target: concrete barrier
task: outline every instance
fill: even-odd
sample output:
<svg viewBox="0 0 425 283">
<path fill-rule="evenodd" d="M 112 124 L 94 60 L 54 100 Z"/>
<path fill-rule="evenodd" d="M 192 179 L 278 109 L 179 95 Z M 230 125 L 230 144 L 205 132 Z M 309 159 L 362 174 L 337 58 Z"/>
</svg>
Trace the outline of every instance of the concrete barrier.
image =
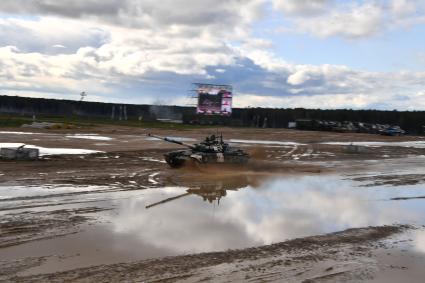
<svg viewBox="0 0 425 283">
<path fill-rule="evenodd" d="M 10 160 L 37 160 L 39 157 L 39 149 L 37 148 L 28 148 L 21 147 L 17 148 L 1 148 L 0 151 L 0 158 Z"/>
</svg>

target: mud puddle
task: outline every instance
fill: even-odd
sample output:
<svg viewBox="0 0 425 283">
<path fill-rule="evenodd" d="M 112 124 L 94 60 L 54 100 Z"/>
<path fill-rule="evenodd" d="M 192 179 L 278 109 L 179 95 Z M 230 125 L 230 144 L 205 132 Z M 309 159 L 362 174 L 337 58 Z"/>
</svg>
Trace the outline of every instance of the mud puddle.
<svg viewBox="0 0 425 283">
<path fill-rule="evenodd" d="M 423 282 L 423 267 L 425 264 L 425 230 L 422 226 L 422 229 L 418 229 L 408 230 L 403 233 L 399 234 L 384 241 L 385 248 L 382 247 L 372 251 L 372 256 L 377 259 L 379 271 L 374 278 L 366 282 L 385 283 L 409 282 L 416 283 Z"/>
<path fill-rule="evenodd" d="M 8 247 L 0 249 L 0 258 L 10 261 L 34 257 L 43 259 L 38 266 L 25 270 L 24 275 L 67 270 L 95 264 L 106 264 L 204 252 L 221 251 L 271 244 L 291 239 L 329 233 L 350 228 L 399 224 L 408 224 L 420 226 L 425 224 L 425 209 L 424 200 L 416 197 L 425 195 L 424 185 L 375 186 L 361 187 L 366 181 L 335 175 L 291 176 L 274 177 L 257 184 L 228 184 L 223 180 L 191 187 L 178 187 L 142 188 L 127 190 L 112 186 L 58 186 L 32 187 L 16 186 L 0 188 L 0 205 L 2 219 L 8 219 L 8 226 L 16 226 L 23 231 L 11 236 L 19 239 Z M 3 243 L 11 239 L 2 237 Z"/>
<path fill-rule="evenodd" d="M 229 141 L 230 143 L 239 144 L 258 145 L 267 145 L 287 146 L 306 145 L 304 144 L 295 142 L 287 141 L 281 141 L 261 140 L 252 140 L 234 139 L 230 139 Z"/>
<path fill-rule="evenodd" d="M 404 147 L 421 148 L 425 148 L 425 142 L 423 141 L 410 141 L 398 142 L 390 141 L 392 142 L 387 142 L 359 141 L 355 141 L 351 142 L 322 142 L 322 144 L 331 145 L 343 146 L 352 145 L 368 147 Z"/>
</svg>

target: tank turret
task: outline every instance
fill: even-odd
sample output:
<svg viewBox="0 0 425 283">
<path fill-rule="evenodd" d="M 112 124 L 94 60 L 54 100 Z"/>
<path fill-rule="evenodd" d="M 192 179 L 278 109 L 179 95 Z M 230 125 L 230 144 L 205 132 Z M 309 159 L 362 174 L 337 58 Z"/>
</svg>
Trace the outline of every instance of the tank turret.
<svg viewBox="0 0 425 283">
<path fill-rule="evenodd" d="M 213 135 L 207 136 L 202 142 L 192 145 L 173 139 L 150 134 L 147 135 L 149 136 L 163 140 L 172 143 L 178 144 L 186 147 L 189 149 L 169 152 L 164 155 L 166 162 L 172 167 L 182 167 L 186 162 L 191 161 L 198 164 L 217 163 L 222 163 L 243 164 L 247 163 L 249 159 L 249 155 L 241 149 L 233 147 L 223 141 L 222 135 Z"/>
</svg>

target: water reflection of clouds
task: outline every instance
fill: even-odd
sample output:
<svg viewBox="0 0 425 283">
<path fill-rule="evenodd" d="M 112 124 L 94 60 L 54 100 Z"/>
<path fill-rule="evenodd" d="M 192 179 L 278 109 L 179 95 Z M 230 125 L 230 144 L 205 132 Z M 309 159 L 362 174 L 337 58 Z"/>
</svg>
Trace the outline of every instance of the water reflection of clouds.
<svg viewBox="0 0 425 283">
<path fill-rule="evenodd" d="M 217 213 L 218 209 L 207 202 L 203 202 L 200 198 L 191 196 L 158 206 L 151 209 L 145 209 L 146 205 L 159 200 L 185 192 L 183 188 L 177 189 L 168 189 L 160 194 L 156 192 L 143 199 L 131 199 L 125 202 L 118 216 L 113 219 L 115 232 L 120 233 L 130 233 L 144 242 L 150 243 L 152 246 L 176 250 L 180 252 L 201 251 L 210 251 L 232 246 L 246 246 L 246 242 L 250 241 L 238 226 L 218 219 Z"/>
<path fill-rule="evenodd" d="M 418 216 L 406 206 L 406 202 L 376 201 L 375 193 L 382 197 L 383 192 L 376 189 L 360 189 L 355 187 L 351 181 L 342 180 L 337 176 L 309 176 L 311 177 L 285 178 L 273 180 L 257 188 L 247 187 L 236 192 L 228 191 L 226 197 L 221 200 L 218 207 L 202 201 L 201 197 L 192 195 L 145 210 L 145 205 L 186 192 L 184 188 L 172 188 L 147 191 L 143 198 L 126 200 L 121 206 L 119 214 L 112 219 L 115 233 L 132 234 L 145 244 L 168 249 L 181 253 L 220 250 L 231 248 L 238 248 L 281 241 L 292 238 L 337 231 L 353 227 L 363 227 L 371 225 L 382 225 L 415 220 Z M 395 194 L 393 189 L 389 194 Z"/>
<path fill-rule="evenodd" d="M 277 242 L 285 239 L 341 230 L 351 227 L 361 227 L 372 225 L 388 224 L 403 216 L 401 211 L 394 211 L 392 207 L 369 202 L 363 194 L 350 187 L 350 183 L 334 177 L 319 178 L 314 177 L 282 179 L 273 181 L 259 188 L 246 190 L 242 197 L 235 193 L 223 200 L 223 204 L 230 202 L 233 208 L 230 213 L 226 210 L 222 211 L 224 217 L 230 217 L 241 221 L 250 237 L 258 241 L 265 243 Z"/>
<path fill-rule="evenodd" d="M 414 247 L 416 251 L 423 253 L 425 253 L 425 231 L 423 230 L 417 230 L 419 231 L 415 231 L 414 236 Z"/>
</svg>

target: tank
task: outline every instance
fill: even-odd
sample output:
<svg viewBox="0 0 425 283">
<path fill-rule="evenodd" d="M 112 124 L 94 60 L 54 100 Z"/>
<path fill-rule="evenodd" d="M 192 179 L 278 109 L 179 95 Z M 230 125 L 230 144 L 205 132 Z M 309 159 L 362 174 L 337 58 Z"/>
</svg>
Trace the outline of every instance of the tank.
<svg viewBox="0 0 425 283">
<path fill-rule="evenodd" d="M 189 144 L 169 138 L 150 134 L 147 135 L 149 136 L 163 140 L 172 143 L 178 144 L 187 147 L 187 149 L 183 150 L 172 151 L 164 155 L 166 161 L 171 167 L 176 168 L 180 167 L 189 162 L 193 162 L 196 164 L 212 164 L 216 163 L 235 164 L 246 164 L 249 159 L 249 155 L 241 149 L 233 147 L 223 141 L 222 135 L 218 136 L 214 135 L 208 136 L 201 142 L 197 144 Z"/>
<path fill-rule="evenodd" d="M 145 206 L 146 209 L 152 208 L 152 207 L 164 204 L 191 195 L 196 195 L 202 197 L 203 201 L 209 202 L 210 204 L 217 202 L 218 206 L 221 199 L 227 196 L 227 191 L 237 191 L 242 188 L 247 186 L 250 183 L 226 183 L 219 182 L 215 183 L 210 183 L 202 184 L 199 186 L 187 189 L 184 193 L 171 197 L 167 198 L 151 204 Z"/>
</svg>

